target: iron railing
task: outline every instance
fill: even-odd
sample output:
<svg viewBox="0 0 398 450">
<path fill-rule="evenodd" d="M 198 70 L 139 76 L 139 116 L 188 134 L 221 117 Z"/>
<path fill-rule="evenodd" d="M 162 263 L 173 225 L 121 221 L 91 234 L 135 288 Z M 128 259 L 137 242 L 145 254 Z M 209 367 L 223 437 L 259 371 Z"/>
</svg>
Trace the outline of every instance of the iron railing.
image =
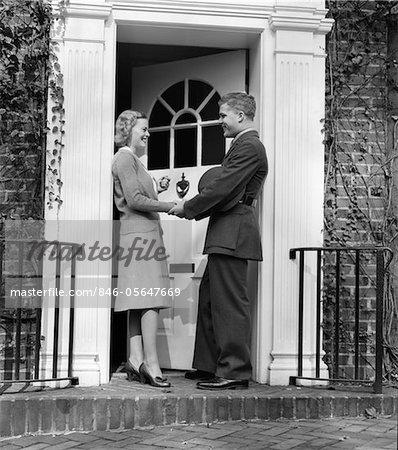
<svg viewBox="0 0 398 450">
<path fill-rule="evenodd" d="M 0 307 L 1 314 L 0 321 L 5 322 L 12 322 L 13 347 L 12 376 L 9 372 L 1 382 L 0 395 L 4 392 L 13 384 L 22 382 L 25 386 L 34 383 L 40 383 L 69 380 L 71 385 L 79 385 L 78 377 L 73 376 L 74 319 L 75 309 L 75 300 L 74 296 L 75 288 L 76 266 L 77 257 L 82 250 L 82 246 L 75 243 L 58 241 L 13 239 L 0 239 L 0 263 L 1 295 L 2 299 Z M 55 287 L 54 291 L 53 344 L 51 378 L 39 378 L 42 368 L 40 363 L 41 355 L 42 301 L 42 297 L 35 301 L 35 314 L 31 314 L 28 319 L 22 315 L 27 311 L 20 295 L 13 299 L 14 305 L 10 303 L 11 299 L 6 284 L 8 279 L 13 282 L 13 286 L 20 294 L 26 284 L 33 281 L 37 290 L 43 292 L 43 276 L 44 250 L 35 257 L 31 249 L 29 260 L 35 259 L 36 265 L 36 270 L 32 272 L 26 269 L 27 253 L 29 254 L 29 246 L 41 249 L 50 249 L 55 261 L 54 283 Z M 60 330 L 60 298 L 62 274 L 61 269 L 62 251 L 69 247 L 70 263 L 69 317 L 67 377 L 58 377 L 58 369 Z M 21 359 L 23 350 L 22 343 L 23 335 L 22 324 L 28 320 L 33 321 L 35 329 L 34 344 L 33 369 L 31 374 L 29 370 L 25 373 L 25 379 L 21 375 Z M 18 269 L 16 272 L 8 269 L 16 265 Z M 12 251 L 12 247 L 16 247 L 16 252 Z M 8 360 L 8 372 L 11 364 Z M 47 280 L 48 274 L 45 274 Z"/>
<path fill-rule="evenodd" d="M 294 248 L 290 250 L 289 258 L 294 261 L 299 254 L 299 287 L 298 310 L 298 363 L 297 376 L 290 377 L 290 384 L 296 384 L 297 380 L 313 380 L 335 382 L 342 382 L 369 383 L 370 380 L 361 379 L 359 374 L 360 363 L 360 303 L 361 297 L 360 293 L 361 285 L 360 281 L 361 255 L 365 253 L 374 254 L 376 259 L 376 279 L 375 283 L 376 293 L 375 360 L 373 389 L 375 393 L 382 393 L 383 361 L 383 317 L 384 283 L 385 273 L 392 259 L 393 253 L 390 248 L 379 246 L 354 246 L 352 247 L 312 247 Z M 349 255 L 354 266 L 355 275 L 354 304 L 354 378 L 338 378 L 340 366 L 339 362 L 340 356 L 340 319 L 341 264 L 342 253 Z M 333 373 L 338 377 L 320 378 L 321 366 L 322 316 L 322 258 L 327 252 L 335 255 L 335 280 L 333 355 Z M 303 377 L 303 351 L 304 337 L 303 333 L 304 319 L 304 285 L 305 255 L 311 252 L 316 252 L 316 326 L 315 349 L 315 377 Z"/>
</svg>

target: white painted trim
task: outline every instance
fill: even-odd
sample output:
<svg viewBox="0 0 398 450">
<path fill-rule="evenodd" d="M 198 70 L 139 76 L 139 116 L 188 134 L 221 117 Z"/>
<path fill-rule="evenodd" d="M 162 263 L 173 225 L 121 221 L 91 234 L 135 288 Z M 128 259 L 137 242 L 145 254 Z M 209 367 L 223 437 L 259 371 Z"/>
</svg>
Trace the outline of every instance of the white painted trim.
<svg viewBox="0 0 398 450">
<path fill-rule="evenodd" d="M 308 31 L 316 32 L 320 34 L 327 34 L 330 30 L 334 22 L 333 20 L 329 19 L 325 19 L 321 20 L 317 18 L 281 17 L 274 14 L 270 19 L 270 23 L 272 30 L 277 30 Z"/>
<path fill-rule="evenodd" d="M 165 101 L 161 95 L 160 94 L 157 98 L 162 105 L 174 116 L 176 113 L 172 107 Z M 155 101 L 154 104 L 151 109 L 151 111 L 156 103 Z"/>
<path fill-rule="evenodd" d="M 254 92 L 257 98 L 259 113 L 257 119 L 259 125 L 260 137 L 266 149 L 269 168 L 268 175 L 264 185 L 259 208 L 260 226 L 264 261 L 259 264 L 258 289 L 258 297 L 255 321 L 256 344 L 254 363 L 254 379 L 261 383 L 269 383 L 269 367 L 272 361 L 271 353 L 273 346 L 273 341 L 274 275 L 275 253 L 274 242 L 275 223 L 274 216 L 275 206 L 274 202 L 275 192 L 275 113 L 275 70 L 268 66 L 268 61 L 272 61 L 274 57 L 274 43 L 275 35 L 267 26 L 260 39 L 258 51 L 259 65 L 260 70 L 258 92 Z M 251 87 L 249 92 L 253 93 Z"/>
<path fill-rule="evenodd" d="M 321 63 L 324 55 L 321 50 L 323 35 L 331 29 L 332 21 L 324 18 L 326 10 L 307 4 L 303 6 L 283 6 L 270 2 L 264 5 L 262 0 L 251 0 L 249 5 L 231 0 L 221 0 L 214 2 L 175 0 L 147 0 L 127 1 L 73 0 L 67 8 L 67 28 L 69 19 L 71 25 L 64 47 L 72 48 L 74 44 L 86 44 L 90 49 L 97 44 L 99 55 L 103 52 L 102 75 L 101 119 L 100 170 L 101 187 L 100 198 L 109 200 L 108 204 L 102 201 L 97 202 L 99 220 L 109 220 L 112 216 L 112 186 L 109 168 L 113 138 L 115 92 L 114 77 L 116 54 L 116 29 L 118 24 L 150 30 L 156 27 L 160 29 L 180 29 L 188 32 L 194 30 L 209 30 L 220 36 L 249 36 L 254 39 L 246 46 L 256 48 L 256 85 L 254 94 L 258 100 L 259 110 L 257 121 L 262 139 L 268 151 L 270 171 L 262 197 L 260 225 L 263 239 L 264 261 L 259 267 L 259 301 L 255 327 L 254 379 L 261 382 L 277 381 L 284 382 L 285 373 L 291 375 L 295 362 L 293 345 L 273 349 L 275 344 L 275 324 L 273 320 L 277 306 L 274 294 L 284 281 L 275 271 L 277 260 L 288 258 L 288 254 L 274 256 L 281 248 L 275 249 L 276 235 L 280 230 L 275 230 L 275 209 L 281 209 L 281 204 L 275 201 L 276 189 L 276 166 L 280 157 L 276 134 L 281 135 L 275 118 L 276 98 L 275 88 L 277 83 L 275 60 L 291 54 L 300 59 L 315 58 Z M 104 334 L 103 327 L 110 323 L 110 310 L 98 309 L 93 332 L 97 333 L 95 343 L 90 344 L 89 353 L 79 363 L 93 365 L 87 359 L 97 351 L 101 383 L 109 380 L 110 326 Z M 84 383 L 98 384 L 96 370 L 87 372 Z M 269 373 L 272 355 L 276 358 L 272 369 Z M 294 37 L 302 38 L 305 45 L 301 45 Z M 99 282 L 102 286 L 111 282 L 107 279 Z"/>
<path fill-rule="evenodd" d="M 217 92 L 215 88 L 212 89 L 212 90 L 206 97 L 198 107 L 197 110 L 198 113 L 205 107 L 215 93 Z"/>
<path fill-rule="evenodd" d="M 208 2 L 176 1 L 149 1 L 142 0 L 131 3 L 131 1 L 118 1 L 113 3 L 112 7 L 114 11 L 124 10 L 122 11 L 131 10 L 155 13 L 192 14 L 197 14 L 212 16 L 256 18 L 267 19 L 271 14 L 273 10 L 273 5 L 250 5 L 242 3 L 241 4 Z"/>
<path fill-rule="evenodd" d="M 86 44 L 92 43 L 93 44 L 105 44 L 105 40 L 103 39 L 96 40 L 94 39 L 77 38 L 70 38 L 66 37 L 62 40 L 65 42 L 80 42 Z"/>
<path fill-rule="evenodd" d="M 326 54 L 315 54 L 313 51 L 297 50 L 294 53 L 294 54 L 299 55 L 310 55 L 315 57 L 315 56 L 323 58 L 326 58 Z M 275 54 L 291 54 L 292 52 L 288 50 L 275 50 Z"/>
<path fill-rule="evenodd" d="M 114 123 L 116 80 L 116 25 L 113 21 L 105 23 L 104 37 L 107 44 L 104 48 L 103 87 L 102 109 L 101 113 L 102 117 L 101 160 L 101 198 L 106 198 L 108 201 L 99 203 L 99 212 L 100 220 L 113 220 L 113 177 L 109 170 L 113 156 L 114 134 Z M 101 353 L 99 362 L 101 369 L 101 383 L 109 382 L 111 339 L 111 309 L 109 308 L 99 308 L 97 311 L 97 321 L 98 325 L 106 323 L 108 326 L 104 329 L 99 328 L 97 339 L 97 347 Z M 104 282 L 106 287 L 112 287 L 112 264 L 110 261 L 109 266 L 108 278 Z M 112 227 L 109 228 L 107 240 L 111 244 L 113 232 Z"/>
<path fill-rule="evenodd" d="M 197 112 L 197 111 L 189 107 L 185 107 L 176 113 L 172 119 L 171 124 L 169 127 L 169 129 L 173 128 L 176 129 L 191 128 L 197 126 L 200 120 L 200 116 Z M 181 124 L 177 124 L 176 126 L 176 120 L 177 122 L 178 118 L 187 113 L 192 115 L 198 120 L 195 122 Z"/>
<path fill-rule="evenodd" d="M 67 16 L 72 17 L 76 17 L 94 19 L 102 19 L 106 20 L 110 16 L 112 9 L 112 5 L 109 4 L 99 3 L 96 4 L 72 1 L 68 3 L 66 8 Z"/>
<path fill-rule="evenodd" d="M 275 5 L 273 13 L 269 20 L 269 23 L 272 31 L 280 30 L 301 31 L 314 32 L 318 34 L 327 34 L 330 30 L 334 22 L 333 19 L 327 18 L 325 16 L 328 10 L 319 8 L 307 6 L 299 6 Z"/>
</svg>

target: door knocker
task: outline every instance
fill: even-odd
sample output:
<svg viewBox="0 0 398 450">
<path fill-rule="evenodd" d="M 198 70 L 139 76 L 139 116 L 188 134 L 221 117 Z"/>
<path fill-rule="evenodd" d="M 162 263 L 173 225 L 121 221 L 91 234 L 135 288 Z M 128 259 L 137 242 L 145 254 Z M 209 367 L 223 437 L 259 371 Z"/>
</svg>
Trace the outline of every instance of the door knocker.
<svg viewBox="0 0 398 450">
<path fill-rule="evenodd" d="M 187 193 L 188 193 L 190 185 L 190 183 L 189 181 L 185 179 L 185 177 L 184 173 L 182 173 L 181 180 L 176 183 L 176 188 L 177 194 L 180 199 L 184 198 Z"/>
</svg>

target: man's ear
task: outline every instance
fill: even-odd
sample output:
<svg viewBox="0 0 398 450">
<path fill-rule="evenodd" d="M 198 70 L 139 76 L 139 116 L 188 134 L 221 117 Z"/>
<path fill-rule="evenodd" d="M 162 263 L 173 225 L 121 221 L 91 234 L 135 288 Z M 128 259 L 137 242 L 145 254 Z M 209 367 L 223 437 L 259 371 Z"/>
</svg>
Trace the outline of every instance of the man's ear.
<svg viewBox="0 0 398 450">
<path fill-rule="evenodd" d="M 238 120 L 239 122 L 243 122 L 245 117 L 245 115 L 243 111 L 239 111 L 238 116 Z"/>
</svg>

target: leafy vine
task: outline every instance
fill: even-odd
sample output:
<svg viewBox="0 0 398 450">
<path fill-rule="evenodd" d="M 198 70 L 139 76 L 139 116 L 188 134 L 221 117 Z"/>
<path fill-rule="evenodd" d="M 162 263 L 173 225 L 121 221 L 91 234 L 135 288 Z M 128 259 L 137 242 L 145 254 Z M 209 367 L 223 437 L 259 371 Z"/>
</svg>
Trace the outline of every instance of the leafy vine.
<svg viewBox="0 0 398 450">
<path fill-rule="evenodd" d="M 60 0 L 56 14 L 46 0 L 21 0 L 17 2 L 10 0 L 0 0 L 0 177 L 0 212 L 2 221 L 15 218 L 25 219 L 30 218 L 39 219 L 44 217 L 44 204 L 46 196 L 48 208 L 52 208 L 54 203 L 61 204 L 60 192 L 62 185 L 60 174 L 61 151 L 64 132 L 63 82 L 61 70 L 58 60 L 58 43 L 54 35 L 61 36 L 64 23 L 66 0 Z M 51 110 L 47 114 L 48 96 L 52 100 Z M 46 148 L 48 163 L 46 168 Z"/>
<path fill-rule="evenodd" d="M 2 218 L 41 218 L 43 214 L 43 187 L 41 181 L 43 179 L 45 135 L 43 131 L 46 125 L 47 85 L 49 53 L 49 37 L 51 18 L 49 6 L 41 2 L 0 0 L 0 96 L 1 114 L 0 131 L 0 152 L 2 163 L 0 168 L 1 214 Z"/>
<path fill-rule="evenodd" d="M 51 121 L 46 129 L 50 134 L 47 144 L 47 165 L 45 189 L 46 191 L 46 203 L 49 209 L 53 209 L 55 203 L 58 211 L 62 203 L 61 194 L 62 185 L 61 172 L 61 161 L 62 151 L 64 147 L 63 139 L 65 132 L 64 128 L 65 124 L 64 94 L 63 87 L 63 76 L 58 56 L 59 52 L 59 42 L 64 34 L 65 24 L 66 0 L 59 0 L 57 7 L 58 13 L 52 17 L 52 38 L 50 41 L 50 60 L 49 89 L 50 95 L 49 116 L 51 116 Z"/>
<path fill-rule="evenodd" d="M 398 223 L 397 208 L 397 199 L 394 195 L 397 151 L 396 145 L 390 146 L 389 129 L 392 116 L 389 93 L 391 88 L 397 89 L 397 79 L 392 87 L 388 69 L 396 66 L 394 55 L 388 48 L 388 26 L 398 2 L 346 0 L 330 0 L 327 4 L 330 16 L 335 20 L 335 25 L 328 38 L 327 81 L 325 132 L 326 153 L 325 170 L 325 207 L 324 236 L 325 244 L 353 245 L 357 244 L 385 245 L 397 250 Z M 397 283 L 396 270 L 398 266 L 395 260 L 387 277 L 385 293 L 384 339 L 385 357 L 385 377 L 390 380 L 398 380 L 397 301 L 396 295 Z M 365 295 L 367 301 L 361 315 L 360 341 L 363 352 L 363 362 L 371 363 L 373 350 L 371 342 L 375 331 L 372 327 L 374 307 L 374 261 L 370 256 L 361 263 L 361 276 L 365 281 Z M 353 263 L 348 257 L 342 260 L 343 268 L 341 279 L 344 289 L 342 299 L 346 315 L 344 320 L 340 319 L 342 345 L 350 346 L 352 340 L 350 311 L 353 295 Z M 325 268 L 324 323 L 324 334 L 327 352 L 331 363 L 333 329 L 332 324 L 335 296 L 335 272 L 331 269 L 333 261 L 328 261 Z"/>
<path fill-rule="evenodd" d="M 62 203 L 60 195 L 62 185 L 60 171 L 64 132 L 63 79 L 57 54 L 59 49 L 57 39 L 62 38 L 66 4 L 66 0 L 60 0 L 55 13 L 47 0 L 0 0 L 0 239 L 4 234 L 4 221 L 8 219 L 33 219 L 40 230 L 40 219 L 44 218 L 45 201 L 50 209 Z M 2 272 L 12 266 L 4 264 L 4 242 L 0 241 L 0 351 L 4 360 L 4 375 L 9 376 L 7 367 L 12 370 L 15 346 L 14 331 L 16 309 L 5 309 L 5 279 Z M 22 310 L 23 326 L 22 335 L 25 357 L 20 362 L 26 365 L 27 372 L 31 369 L 31 352 L 36 310 L 28 308 Z"/>
</svg>

